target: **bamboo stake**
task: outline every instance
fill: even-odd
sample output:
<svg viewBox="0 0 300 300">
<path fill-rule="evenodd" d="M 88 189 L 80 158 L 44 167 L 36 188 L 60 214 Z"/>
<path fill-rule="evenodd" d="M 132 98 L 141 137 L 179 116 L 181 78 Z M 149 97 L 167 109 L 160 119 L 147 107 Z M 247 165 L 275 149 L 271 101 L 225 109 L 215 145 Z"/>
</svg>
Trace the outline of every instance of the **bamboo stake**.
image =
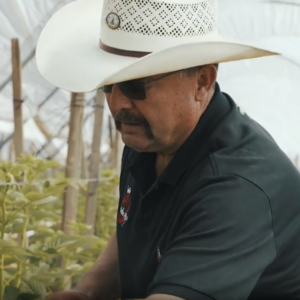
<svg viewBox="0 0 300 300">
<path fill-rule="evenodd" d="M 47 127 L 45 123 L 44 123 L 40 117 L 39 113 L 36 113 L 38 114 L 34 116 L 33 119 L 36 125 L 40 131 L 45 137 L 48 141 L 49 140 L 53 138 L 53 135 Z M 56 137 L 58 137 L 57 135 Z"/>
<path fill-rule="evenodd" d="M 98 89 L 95 103 L 94 120 L 93 136 L 92 147 L 92 151 L 90 159 L 89 172 L 89 178 L 99 178 L 100 160 L 100 152 L 102 133 L 103 122 L 104 102 L 104 95 L 102 91 Z M 85 214 L 85 223 L 91 226 L 91 229 L 86 232 L 87 235 L 93 235 L 95 227 L 94 224 L 96 216 L 97 206 L 97 193 L 99 182 L 89 182 L 88 187 L 86 203 Z"/>
<path fill-rule="evenodd" d="M 14 140 L 15 158 L 18 159 L 23 153 L 23 131 L 22 110 L 22 102 L 23 104 L 22 95 L 22 86 L 21 65 L 20 54 L 19 43 L 18 39 L 11 39 L 12 59 L 12 77 L 13 97 L 14 119 Z"/>
<path fill-rule="evenodd" d="M 85 149 L 84 140 L 82 140 L 82 144 L 81 159 L 81 177 L 82 179 L 86 179 L 87 177 L 87 168 L 86 164 Z"/>
<path fill-rule="evenodd" d="M 71 98 L 71 108 L 69 128 L 68 146 L 68 150 L 65 174 L 67 178 L 74 178 L 78 179 L 80 175 L 80 166 L 82 147 L 81 145 L 82 141 L 82 133 L 81 135 L 82 127 L 85 101 L 84 94 L 80 93 L 72 93 Z M 64 197 L 63 214 L 62 225 L 62 229 L 65 233 L 70 235 L 73 234 L 73 230 L 69 226 L 71 221 L 76 221 L 77 213 L 77 202 L 78 192 L 76 188 L 70 185 L 66 187 Z"/>
<path fill-rule="evenodd" d="M 120 175 L 121 171 L 121 163 L 123 152 L 124 144 L 121 137 L 121 135 L 119 132 L 118 136 L 118 140 L 117 144 L 118 146 L 118 150 L 116 156 L 117 156 L 116 167 L 116 171 L 118 176 Z"/>
<path fill-rule="evenodd" d="M 13 161 L 14 147 L 14 143 L 12 142 L 10 142 L 9 147 L 9 160 L 12 161 Z"/>
<path fill-rule="evenodd" d="M 114 140 L 113 140 L 112 157 L 112 166 L 117 173 L 118 171 L 118 167 L 119 149 L 119 145 L 120 135 L 119 131 L 115 129 Z"/>
<path fill-rule="evenodd" d="M 122 140 L 121 139 L 121 135 L 117 129 L 115 129 L 115 134 L 113 150 L 113 163 L 112 165 L 118 177 L 120 175 L 121 167 L 121 155 L 122 151 L 120 151 L 120 148 Z M 119 188 L 117 185 L 114 190 L 115 197 L 118 197 L 119 195 Z"/>
<path fill-rule="evenodd" d="M 110 148 L 108 158 L 108 164 L 109 168 L 113 168 L 115 167 L 114 162 L 114 150 L 115 138 L 113 128 L 113 124 L 112 117 L 110 114 L 108 117 L 108 124 L 109 138 L 109 142 Z"/>
<path fill-rule="evenodd" d="M 112 151 L 113 145 L 113 131 L 112 118 L 110 114 L 108 117 L 108 123 L 109 135 L 110 147 Z"/>
</svg>

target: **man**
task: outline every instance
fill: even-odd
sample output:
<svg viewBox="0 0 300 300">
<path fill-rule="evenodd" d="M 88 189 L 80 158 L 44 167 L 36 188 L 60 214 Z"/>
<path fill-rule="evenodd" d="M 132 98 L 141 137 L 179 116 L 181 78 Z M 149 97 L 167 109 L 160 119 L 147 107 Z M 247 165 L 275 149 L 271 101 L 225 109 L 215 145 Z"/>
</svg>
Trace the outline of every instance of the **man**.
<svg viewBox="0 0 300 300">
<path fill-rule="evenodd" d="M 199 1 L 142 1 L 116 0 L 104 1 L 102 17 L 100 49 L 94 49 L 95 27 L 99 17 L 98 0 L 85 0 L 75 2 L 56 14 L 44 30 L 37 49 L 37 60 L 40 71 L 49 81 L 63 88 L 82 92 L 101 87 L 105 93 L 109 107 L 125 144 L 120 181 L 120 200 L 117 218 L 117 231 L 89 273 L 73 290 L 54 294 L 50 300 L 115 300 L 120 299 L 175 300 L 193 300 L 300 299 L 300 200 L 300 175 L 267 132 L 240 109 L 229 95 L 223 93 L 216 82 L 218 62 L 269 55 L 274 53 L 249 46 L 222 41 L 216 35 L 216 4 L 215 0 Z M 83 20 L 74 19 L 81 11 Z M 98 61 L 102 58 L 102 70 Z"/>
</svg>

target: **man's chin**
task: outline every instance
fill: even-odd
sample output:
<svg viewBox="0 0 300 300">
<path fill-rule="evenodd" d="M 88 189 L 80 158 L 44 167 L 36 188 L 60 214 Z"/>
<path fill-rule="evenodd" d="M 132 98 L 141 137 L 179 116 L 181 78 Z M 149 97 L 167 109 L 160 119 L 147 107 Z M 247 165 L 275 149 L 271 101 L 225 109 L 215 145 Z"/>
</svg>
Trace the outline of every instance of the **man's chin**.
<svg viewBox="0 0 300 300">
<path fill-rule="evenodd" d="M 145 136 L 136 136 L 128 134 L 123 134 L 121 131 L 121 135 L 123 143 L 127 146 L 133 149 L 138 152 L 150 152 L 152 147 L 151 148 L 152 144 L 151 141 Z"/>
</svg>

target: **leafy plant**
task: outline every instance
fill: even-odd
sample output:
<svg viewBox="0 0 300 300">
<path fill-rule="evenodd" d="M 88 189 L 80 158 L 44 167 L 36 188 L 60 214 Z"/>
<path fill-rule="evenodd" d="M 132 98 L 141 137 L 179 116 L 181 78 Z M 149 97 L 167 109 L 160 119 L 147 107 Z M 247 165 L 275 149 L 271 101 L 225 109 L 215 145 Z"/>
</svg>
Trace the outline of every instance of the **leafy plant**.
<svg viewBox="0 0 300 300">
<path fill-rule="evenodd" d="M 100 237 L 107 239 L 115 232 L 116 220 L 116 214 L 118 206 L 118 197 L 119 189 L 118 191 L 119 183 L 119 178 L 115 174 L 113 170 L 104 170 L 101 176 L 107 180 L 100 181 L 99 191 L 98 196 L 99 194 L 96 217 L 95 228 L 95 234 Z"/>
<path fill-rule="evenodd" d="M 65 179 L 58 173 L 57 179 L 47 179 L 46 173 L 53 168 L 58 168 L 59 164 L 53 161 L 46 161 L 30 156 L 24 156 L 17 163 L 5 162 L 0 162 L 0 300 L 25 300 L 44 299 L 46 295 L 58 290 L 63 290 L 68 283 L 66 277 L 73 285 L 89 270 L 105 245 L 108 237 L 114 231 L 115 223 L 115 217 L 117 200 L 113 193 L 117 184 L 117 180 L 112 171 L 105 171 L 103 175 L 105 180 L 101 181 L 100 188 L 99 204 L 96 236 L 85 236 L 86 226 L 83 222 L 84 200 L 84 192 L 80 198 L 79 205 L 78 222 L 72 224 L 75 235 L 69 236 L 60 231 L 60 227 L 62 212 L 62 198 L 64 190 L 69 181 Z M 86 186 L 82 186 L 82 191 L 86 190 Z"/>
</svg>

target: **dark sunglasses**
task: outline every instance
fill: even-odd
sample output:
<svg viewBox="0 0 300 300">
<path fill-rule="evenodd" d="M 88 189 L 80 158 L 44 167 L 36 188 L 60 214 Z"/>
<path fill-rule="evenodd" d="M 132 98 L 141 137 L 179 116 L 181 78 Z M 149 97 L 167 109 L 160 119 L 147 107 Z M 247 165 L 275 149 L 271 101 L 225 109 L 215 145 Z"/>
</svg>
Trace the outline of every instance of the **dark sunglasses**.
<svg viewBox="0 0 300 300">
<path fill-rule="evenodd" d="M 136 100 L 145 100 L 147 96 L 146 94 L 145 85 L 147 83 L 155 82 L 173 74 L 180 72 L 178 71 L 174 71 L 152 80 L 140 79 L 131 80 L 118 83 L 115 83 L 125 96 L 131 99 Z M 114 84 L 110 84 L 112 85 L 106 85 L 100 88 L 104 93 L 111 93 Z"/>
</svg>

